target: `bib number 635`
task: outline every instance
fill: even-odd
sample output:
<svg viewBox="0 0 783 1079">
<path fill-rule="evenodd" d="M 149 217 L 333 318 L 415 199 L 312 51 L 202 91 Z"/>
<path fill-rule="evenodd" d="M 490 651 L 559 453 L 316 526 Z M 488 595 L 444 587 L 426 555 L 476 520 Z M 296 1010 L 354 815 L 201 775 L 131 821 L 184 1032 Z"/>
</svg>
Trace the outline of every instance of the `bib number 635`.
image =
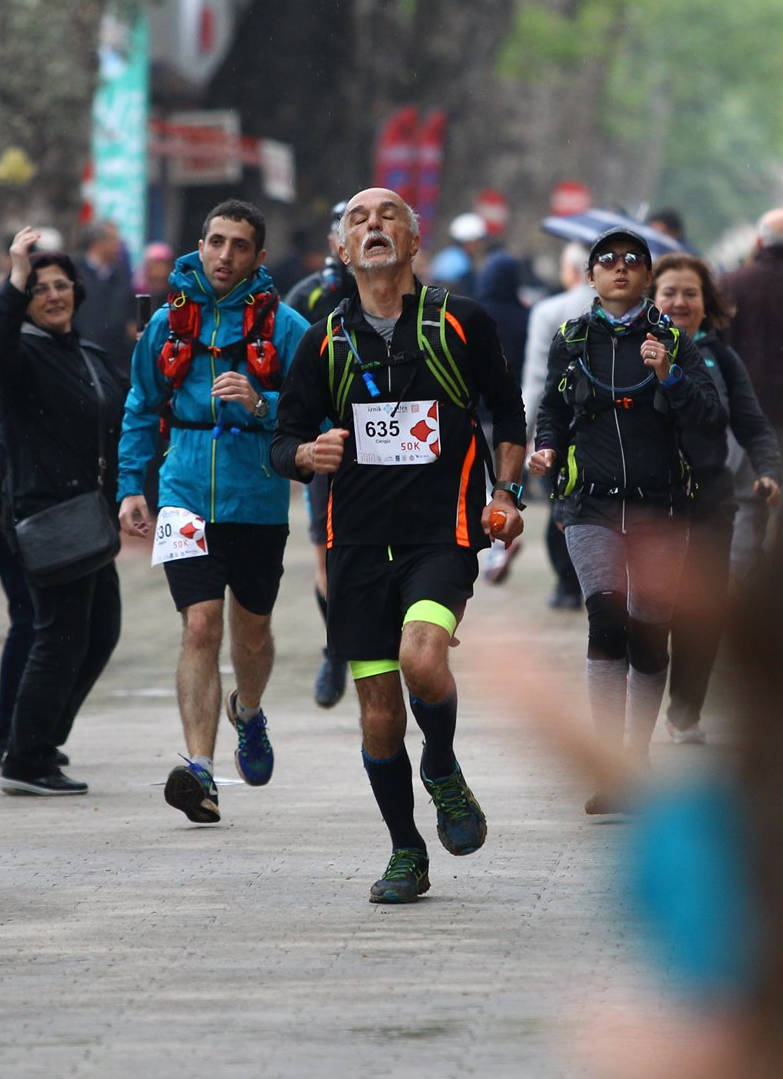
<svg viewBox="0 0 783 1079">
<path fill-rule="evenodd" d="M 367 436 L 371 438 L 380 437 L 397 437 L 400 433 L 399 423 L 393 419 L 388 422 L 384 420 L 367 421 L 365 424 L 365 432 Z"/>
</svg>

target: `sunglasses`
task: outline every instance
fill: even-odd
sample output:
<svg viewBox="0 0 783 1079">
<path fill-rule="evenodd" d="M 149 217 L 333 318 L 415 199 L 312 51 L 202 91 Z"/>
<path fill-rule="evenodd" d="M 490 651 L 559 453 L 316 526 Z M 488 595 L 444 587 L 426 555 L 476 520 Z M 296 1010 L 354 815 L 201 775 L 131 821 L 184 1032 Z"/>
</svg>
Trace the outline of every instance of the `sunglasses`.
<svg viewBox="0 0 783 1079">
<path fill-rule="evenodd" d="M 606 268 L 612 267 L 619 261 L 623 261 L 626 266 L 630 268 L 637 268 L 648 263 L 644 255 L 633 252 L 627 252 L 622 254 L 612 251 L 606 251 L 596 257 L 595 262 Z"/>
</svg>

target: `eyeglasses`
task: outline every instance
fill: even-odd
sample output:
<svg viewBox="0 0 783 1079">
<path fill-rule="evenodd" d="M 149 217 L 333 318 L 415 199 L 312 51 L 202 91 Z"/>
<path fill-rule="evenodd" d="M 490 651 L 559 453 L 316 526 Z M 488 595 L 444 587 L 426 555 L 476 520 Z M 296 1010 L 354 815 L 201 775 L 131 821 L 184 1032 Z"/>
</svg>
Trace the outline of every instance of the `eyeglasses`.
<svg viewBox="0 0 783 1079">
<path fill-rule="evenodd" d="M 621 259 L 628 268 L 637 268 L 646 264 L 646 257 L 636 252 L 630 252 L 620 253 L 612 251 L 606 251 L 596 257 L 595 261 L 603 267 L 608 268 L 612 267 Z"/>
<path fill-rule="evenodd" d="M 57 294 L 62 294 L 71 290 L 74 288 L 74 282 L 63 279 L 59 279 L 52 282 L 38 284 L 32 287 L 31 292 L 32 296 L 37 297 L 46 295 L 51 291 Z"/>
</svg>

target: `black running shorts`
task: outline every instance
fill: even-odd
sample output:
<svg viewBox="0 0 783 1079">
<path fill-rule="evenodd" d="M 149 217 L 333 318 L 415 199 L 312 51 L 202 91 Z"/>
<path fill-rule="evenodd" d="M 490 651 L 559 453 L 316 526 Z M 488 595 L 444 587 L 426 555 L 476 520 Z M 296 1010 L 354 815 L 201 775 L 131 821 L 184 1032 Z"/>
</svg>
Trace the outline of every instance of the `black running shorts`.
<svg viewBox="0 0 783 1079">
<path fill-rule="evenodd" d="M 171 594 L 179 611 L 200 602 L 224 598 L 227 585 L 239 604 L 253 614 L 264 615 L 271 613 L 276 599 L 283 570 L 283 555 L 288 535 L 288 526 L 232 523 L 207 523 L 205 533 L 209 554 L 165 562 L 164 567 Z"/>
<path fill-rule="evenodd" d="M 327 633 L 329 654 L 346 661 L 359 660 L 396 659 L 399 652 L 403 619 L 408 609 L 417 601 L 428 600 L 448 608 L 460 621 L 479 569 L 476 552 L 453 544 L 388 547 L 375 546 L 339 546 L 327 550 L 328 601 L 327 606 Z"/>
</svg>

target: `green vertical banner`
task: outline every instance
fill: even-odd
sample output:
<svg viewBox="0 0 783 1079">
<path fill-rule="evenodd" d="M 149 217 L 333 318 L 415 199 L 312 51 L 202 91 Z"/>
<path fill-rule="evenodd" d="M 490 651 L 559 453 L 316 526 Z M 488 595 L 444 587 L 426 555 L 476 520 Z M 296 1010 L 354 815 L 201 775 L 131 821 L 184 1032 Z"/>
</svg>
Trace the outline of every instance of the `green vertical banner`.
<svg viewBox="0 0 783 1079">
<path fill-rule="evenodd" d="M 129 251 L 134 266 L 140 262 L 144 246 L 146 222 L 149 60 L 147 19 L 142 15 L 132 28 L 108 14 L 103 20 L 101 29 L 99 81 L 94 101 L 92 148 L 94 175 L 93 205 L 95 218 L 114 220 Z"/>
</svg>

